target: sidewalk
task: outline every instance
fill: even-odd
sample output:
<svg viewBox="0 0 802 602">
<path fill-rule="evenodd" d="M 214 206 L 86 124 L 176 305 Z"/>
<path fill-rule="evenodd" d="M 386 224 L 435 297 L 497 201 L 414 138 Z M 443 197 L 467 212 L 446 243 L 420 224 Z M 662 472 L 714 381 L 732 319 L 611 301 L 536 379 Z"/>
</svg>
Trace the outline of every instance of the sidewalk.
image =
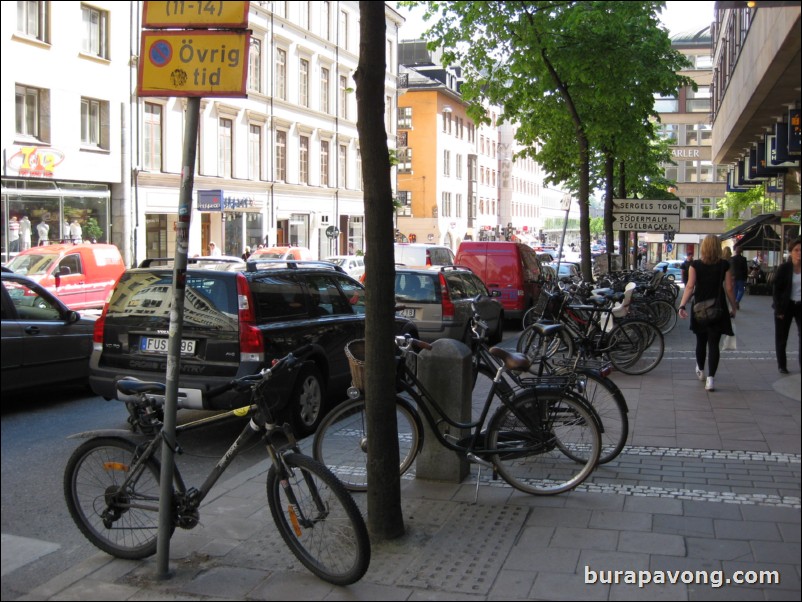
<svg viewBox="0 0 802 602">
<path fill-rule="evenodd" d="M 461 485 L 404 478 L 402 495 L 406 535 L 398 541 L 374 544 L 370 569 L 361 582 L 347 588 L 332 586 L 309 574 L 287 551 L 270 518 L 265 499 L 265 465 L 254 466 L 217 485 L 201 510 L 201 524 L 192 531 L 177 530 L 171 542 L 171 580 L 157 581 L 155 557 L 144 561 L 123 561 L 100 553 L 34 590 L 21 600 L 86 600 L 173 599 L 180 600 L 600 600 L 647 599 L 695 600 L 800 600 L 800 378 L 794 334 L 789 345 L 789 377 L 777 373 L 769 297 L 746 296 L 736 320 L 738 351 L 723 352 L 713 393 L 706 392 L 694 373 L 694 340 L 684 320 L 666 338 L 666 356 L 654 371 L 638 378 L 613 372 L 612 378 L 624 392 L 630 408 L 630 442 L 618 459 L 601 467 L 577 490 L 551 498 L 521 494 L 482 472 L 475 505 L 477 467 Z M 759 577 L 755 571 L 777 571 L 780 584 L 736 584 L 734 579 Z M 611 570 L 619 570 L 618 584 L 610 584 Z M 642 588 L 629 580 L 653 580 Z M 354 496 L 364 509 L 365 495 Z"/>
</svg>

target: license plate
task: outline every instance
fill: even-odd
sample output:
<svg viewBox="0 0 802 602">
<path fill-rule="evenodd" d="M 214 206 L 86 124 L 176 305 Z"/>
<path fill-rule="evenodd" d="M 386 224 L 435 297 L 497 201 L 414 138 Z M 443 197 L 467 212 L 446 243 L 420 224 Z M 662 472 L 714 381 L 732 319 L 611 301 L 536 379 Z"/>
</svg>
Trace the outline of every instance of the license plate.
<svg viewBox="0 0 802 602">
<path fill-rule="evenodd" d="M 145 353 L 166 354 L 168 347 L 168 338 L 161 338 L 143 337 L 141 341 L 141 351 Z M 196 340 L 182 340 L 180 354 L 183 355 L 194 355 L 195 352 Z"/>
<path fill-rule="evenodd" d="M 414 319 L 415 317 L 416 310 L 414 309 L 404 309 L 397 312 L 399 316 L 410 319 Z"/>
</svg>

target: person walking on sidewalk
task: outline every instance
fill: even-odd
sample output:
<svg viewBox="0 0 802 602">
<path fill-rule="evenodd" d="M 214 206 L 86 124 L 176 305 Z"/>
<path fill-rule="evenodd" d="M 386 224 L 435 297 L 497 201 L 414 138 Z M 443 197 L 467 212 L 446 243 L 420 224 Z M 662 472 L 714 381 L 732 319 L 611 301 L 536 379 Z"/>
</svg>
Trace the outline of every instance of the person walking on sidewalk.
<svg viewBox="0 0 802 602">
<path fill-rule="evenodd" d="M 704 371 L 706 359 L 709 359 L 709 369 L 705 387 L 707 391 L 715 391 L 714 380 L 720 357 L 719 344 L 722 335 L 734 336 L 731 319 L 735 317 L 737 305 L 735 299 L 733 281 L 729 263 L 722 258 L 722 252 L 719 239 L 711 233 L 702 242 L 700 250 L 701 259 L 693 261 L 689 269 L 688 278 L 679 308 L 679 317 L 683 319 L 688 317 L 686 305 L 693 294 L 695 303 L 717 298 L 719 307 L 726 309 L 728 299 L 730 303 L 730 312 L 722 311 L 719 319 L 705 324 L 698 323 L 695 317 L 691 315 L 690 328 L 696 336 L 696 375 L 699 380 L 705 380 Z"/>
<path fill-rule="evenodd" d="M 776 273 L 773 291 L 773 304 L 775 319 L 775 346 L 778 364 L 778 369 L 781 374 L 788 374 L 787 366 L 786 347 L 792 321 L 796 321 L 800 353 L 799 362 L 802 369 L 802 272 L 800 255 L 802 248 L 802 240 L 798 237 L 791 242 L 789 249 L 789 260 L 780 265 Z"/>
<path fill-rule="evenodd" d="M 736 309 L 740 309 L 739 305 L 744 293 L 749 269 L 747 259 L 743 257 L 741 247 L 735 245 L 733 257 L 729 260 L 733 276 L 736 302 Z"/>
</svg>

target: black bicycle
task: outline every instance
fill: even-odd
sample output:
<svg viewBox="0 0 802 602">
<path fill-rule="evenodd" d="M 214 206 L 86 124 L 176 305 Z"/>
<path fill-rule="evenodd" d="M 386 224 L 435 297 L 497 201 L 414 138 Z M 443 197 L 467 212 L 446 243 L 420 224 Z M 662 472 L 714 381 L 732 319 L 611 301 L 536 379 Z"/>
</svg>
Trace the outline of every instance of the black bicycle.
<svg viewBox="0 0 802 602">
<path fill-rule="evenodd" d="M 461 423 L 449 417 L 408 365 L 408 358 L 417 349 L 431 348 L 430 344 L 407 337 L 396 337 L 400 394 L 396 395 L 396 411 L 398 426 L 400 469 L 402 475 L 411 465 L 423 444 L 422 416 L 429 424 L 439 443 L 482 467 L 488 467 L 515 488 L 530 494 L 553 495 L 573 489 L 585 480 L 596 467 L 601 449 L 600 420 L 586 400 L 572 389 L 570 377 L 543 377 L 527 382 L 525 388 L 518 388 L 514 382 L 500 385 L 507 374 L 527 370 L 532 363 L 523 355 L 481 345 L 475 349 L 483 366 L 495 366 L 495 372 L 477 420 Z M 367 442 L 366 401 L 359 391 L 352 387 L 355 398 L 341 404 L 325 418 L 315 434 L 313 452 L 315 458 L 327 465 L 350 490 L 367 489 Z M 437 425 L 444 422 L 458 432 L 465 431 L 469 434 L 461 439 L 442 433 Z M 495 411 L 489 419 L 491 407 Z"/>
<path fill-rule="evenodd" d="M 208 393 L 215 395 L 231 389 L 250 391 L 251 405 L 202 421 L 206 423 L 231 416 L 250 414 L 250 420 L 236 440 L 212 470 L 200 489 L 186 486 L 176 465 L 174 469 L 171 535 L 176 527 L 191 529 L 199 523 L 199 506 L 212 487 L 240 451 L 262 436 L 272 464 L 267 476 L 267 499 L 273 519 L 282 537 L 294 555 L 315 575 L 334 584 L 345 585 L 358 581 L 366 572 L 370 561 L 370 543 L 367 528 L 358 507 L 344 486 L 326 467 L 301 453 L 290 427 L 274 423 L 273 412 L 281 400 L 267 391 L 269 380 L 277 374 L 303 367 L 301 358 L 310 348 L 306 346 L 279 360 L 259 373 L 242 377 Z M 134 432 L 120 430 L 88 432 L 71 436 L 88 439 L 69 457 L 64 476 L 64 488 L 67 505 L 78 528 L 94 545 L 113 556 L 129 559 L 140 559 L 156 553 L 160 498 L 160 451 L 165 437 L 162 426 L 165 385 L 125 377 L 117 383 L 119 398 L 125 401 Z M 177 433 L 197 425 L 189 422 L 176 428 Z"/>
</svg>

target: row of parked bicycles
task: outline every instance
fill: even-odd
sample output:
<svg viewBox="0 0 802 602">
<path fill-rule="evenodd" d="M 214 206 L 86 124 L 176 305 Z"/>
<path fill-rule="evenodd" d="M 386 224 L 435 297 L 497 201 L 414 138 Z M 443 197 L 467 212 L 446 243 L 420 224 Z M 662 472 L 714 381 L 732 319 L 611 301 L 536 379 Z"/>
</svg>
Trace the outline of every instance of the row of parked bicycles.
<svg viewBox="0 0 802 602">
<path fill-rule="evenodd" d="M 407 337 L 396 337 L 396 415 L 398 426 L 400 475 L 409 470 L 423 446 L 424 420 L 439 443 L 524 492 L 543 496 L 572 490 L 590 476 L 598 464 L 609 462 L 621 453 L 628 436 L 628 410 L 625 397 L 609 376 L 613 368 L 628 374 L 645 374 L 660 362 L 664 349 L 663 336 L 677 323 L 674 307 L 678 292 L 674 283 L 637 274 L 609 276 L 601 288 L 566 282 L 543 291 L 541 302 L 527 313 L 515 353 L 487 345 L 488 324 L 482 319 L 482 298 L 473 300 L 471 366 L 476 412 L 469 422 L 453 418 L 418 377 L 416 368 L 432 345 Z M 364 519 L 349 492 L 367 490 L 367 401 L 362 389 L 351 387 L 348 399 L 327 415 L 314 436 L 311 458 L 304 453 L 288 425 L 277 424 L 273 411 L 283 403 L 268 386 L 273 376 L 302 367 L 308 346 L 282 358 L 259 373 L 234 380 L 210 395 L 233 388 L 251 392 L 251 405 L 228 413 L 250 417 L 242 432 L 199 488 L 186 486 L 176 465 L 170 499 L 162 500 L 160 451 L 165 443 L 180 453 L 176 440 L 167 440 L 163 427 L 164 384 L 124 378 L 118 382 L 118 398 L 125 402 L 132 431 L 108 430 L 82 433 L 74 436 L 85 440 L 68 460 L 64 478 L 65 499 L 71 515 L 82 533 L 101 550 L 125 559 L 143 558 L 156 553 L 160 506 L 166 502 L 171 507 L 170 535 L 176 527 L 190 529 L 198 525 L 200 504 L 240 450 L 261 437 L 271 464 L 267 477 L 267 500 L 274 522 L 289 550 L 316 576 L 339 585 L 354 583 L 366 573 L 370 559 L 370 543 Z M 365 363 L 353 341 L 347 348 L 356 383 Z M 178 426 L 177 432 L 226 418 L 225 414 Z"/>
</svg>

